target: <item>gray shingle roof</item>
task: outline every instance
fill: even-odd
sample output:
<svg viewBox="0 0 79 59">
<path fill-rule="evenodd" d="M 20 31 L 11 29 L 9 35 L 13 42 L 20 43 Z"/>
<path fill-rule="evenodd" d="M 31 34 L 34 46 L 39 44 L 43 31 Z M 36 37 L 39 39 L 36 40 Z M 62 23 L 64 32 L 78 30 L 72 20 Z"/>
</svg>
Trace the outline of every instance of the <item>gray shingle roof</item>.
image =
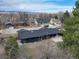
<svg viewBox="0 0 79 59">
<path fill-rule="evenodd" d="M 58 34 L 59 32 L 59 30 L 55 28 L 42 28 L 44 29 L 34 30 L 30 31 L 22 29 L 18 31 L 18 35 L 19 39 L 26 39 L 31 38 L 40 37 L 53 34 Z"/>
</svg>

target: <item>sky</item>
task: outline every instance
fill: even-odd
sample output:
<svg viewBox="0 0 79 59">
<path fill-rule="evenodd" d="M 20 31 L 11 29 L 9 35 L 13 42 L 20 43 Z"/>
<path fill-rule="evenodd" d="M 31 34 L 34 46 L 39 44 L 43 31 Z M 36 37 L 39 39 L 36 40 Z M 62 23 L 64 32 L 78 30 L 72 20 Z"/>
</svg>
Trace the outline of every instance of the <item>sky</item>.
<svg viewBox="0 0 79 59">
<path fill-rule="evenodd" d="M 3 10 L 6 11 L 20 11 L 33 12 L 46 12 L 50 13 L 55 12 L 63 11 L 67 10 L 72 11 L 75 4 L 76 0 L 0 0 L 0 10 L 3 11 Z"/>
</svg>

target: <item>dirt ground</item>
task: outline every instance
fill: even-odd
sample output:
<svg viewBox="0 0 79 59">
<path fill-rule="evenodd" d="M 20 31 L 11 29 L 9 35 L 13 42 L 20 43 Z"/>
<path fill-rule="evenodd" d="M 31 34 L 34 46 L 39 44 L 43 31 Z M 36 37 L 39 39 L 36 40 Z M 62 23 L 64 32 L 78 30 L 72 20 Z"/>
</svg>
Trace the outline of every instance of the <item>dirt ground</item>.
<svg viewBox="0 0 79 59">
<path fill-rule="evenodd" d="M 37 41 L 39 42 L 26 43 L 20 46 L 20 58 L 18 59 L 23 59 L 21 58 L 26 59 L 48 59 L 46 58 L 51 59 L 73 59 L 73 57 L 71 57 L 71 55 L 65 50 L 63 50 L 58 47 L 56 42 L 55 42 L 51 39 L 46 39 L 48 40 Z"/>
<path fill-rule="evenodd" d="M 0 59 L 5 59 L 5 51 L 3 46 L 1 44 L 0 46 Z"/>
</svg>

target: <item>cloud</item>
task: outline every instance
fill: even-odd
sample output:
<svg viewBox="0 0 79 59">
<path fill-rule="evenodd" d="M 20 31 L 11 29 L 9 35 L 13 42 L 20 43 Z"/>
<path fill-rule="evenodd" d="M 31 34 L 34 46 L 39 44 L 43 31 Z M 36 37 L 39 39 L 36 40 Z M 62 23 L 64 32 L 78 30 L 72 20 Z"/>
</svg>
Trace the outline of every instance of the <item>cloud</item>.
<svg viewBox="0 0 79 59">
<path fill-rule="evenodd" d="M 55 2 L 64 1 L 66 0 L 0 0 L 1 1 L 0 4 L 4 5 L 5 3 L 6 5 L 11 4 L 9 5 L 15 4 L 26 3 L 27 4 L 28 3 L 32 3 L 36 4 L 36 3 L 40 4 L 45 3 L 43 4 L 49 3 L 53 3 L 54 5 Z"/>
<path fill-rule="evenodd" d="M 42 4 L 22 4 L 18 5 L 18 7 L 16 6 L 14 6 L 21 10 L 22 10 L 26 11 L 24 10 L 29 11 L 36 11 L 43 10 L 41 11 L 46 10 L 68 10 L 74 8 L 71 6 L 66 6 L 54 5 Z"/>
<path fill-rule="evenodd" d="M 0 10 L 4 10 L 15 11 L 27 11 L 31 12 L 29 11 L 34 12 L 55 12 L 59 11 L 72 10 L 73 6 L 72 5 L 68 6 L 64 5 L 59 5 L 62 3 L 57 4 L 54 2 L 58 2 L 67 1 L 65 0 L 0 0 L 1 1 L 0 4 Z M 47 2 L 52 2 L 52 5 L 51 3 L 47 4 L 49 3 Z"/>
<path fill-rule="evenodd" d="M 55 5 L 42 4 L 16 4 L 18 5 L 6 6 L 2 7 L 2 10 L 4 8 L 5 9 L 9 8 L 7 9 L 10 10 L 12 9 L 16 11 L 16 10 L 21 11 L 27 11 L 31 12 L 29 11 L 34 12 L 54 12 L 58 11 L 71 10 L 72 8 L 72 6 L 67 6 Z"/>
</svg>

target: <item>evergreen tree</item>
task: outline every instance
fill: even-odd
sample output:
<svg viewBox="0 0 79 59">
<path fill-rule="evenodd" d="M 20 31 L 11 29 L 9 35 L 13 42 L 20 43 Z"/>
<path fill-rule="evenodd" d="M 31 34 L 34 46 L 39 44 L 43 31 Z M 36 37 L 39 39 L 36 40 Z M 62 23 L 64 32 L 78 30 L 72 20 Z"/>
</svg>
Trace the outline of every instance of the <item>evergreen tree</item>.
<svg viewBox="0 0 79 59">
<path fill-rule="evenodd" d="M 74 16 L 79 16 L 79 0 L 77 0 L 75 4 L 75 7 L 73 13 Z"/>
<path fill-rule="evenodd" d="M 63 42 L 64 40 L 63 47 L 67 49 L 68 49 L 75 58 L 75 59 L 79 59 L 79 0 L 75 2 L 77 3 L 75 5 L 76 7 L 73 11 L 74 17 L 70 18 L 66 18 L 64 21 L 64 22 L 63 29 L 64 27 L 63 36 Z"/>
<path fill-rule="evenodd" d="M 77 0 L 75 4 L 77 10 L 78 8 L 79 10 L 79 0 Z"/>
<path fill-rule="evenodd" d="M 67 9 L 65 13 L 64 14 L 65 19 L 66 18 L 70 17 L 70 15 Z"/>
</svg>

